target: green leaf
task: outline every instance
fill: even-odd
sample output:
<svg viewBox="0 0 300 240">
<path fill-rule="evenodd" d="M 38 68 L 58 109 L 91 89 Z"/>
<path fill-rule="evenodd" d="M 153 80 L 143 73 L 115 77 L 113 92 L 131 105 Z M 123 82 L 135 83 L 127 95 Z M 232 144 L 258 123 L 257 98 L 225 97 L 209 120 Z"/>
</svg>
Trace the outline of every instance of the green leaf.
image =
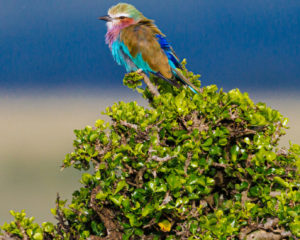
<svg viewBox="0 0 300 240">
<path fill-rule="evenodd" d="M 98 137 L 98 134 L 94 133 L 95 134 L 90 135 L 89 140 L 90 142 L 94 142 Z"/>
<path fill-rule="evenodd" d="M 203 147 L 207 147 L 212 145 L 213 141 L 213 139 L 212 138 L 208 138 L 202 145 Z"/>
<path fill-rule="evenodd" d="M 54 231 L 54 225 L 52 223 L 48 222 L 43 222 L 45 223 L 42 223 L 43 230 L 48 233 L 50 233 Z"/>
<path fill-rule="evenodd" d="M 151 204 L 149 203 L 143 208 L 142 213 L 143 218 L 144 217 L 153 212 L 154 210 L 154 206 Z"/>
<path fill-rule="evenodd" d="M 120 195 L 117 195 L 113 196 L 109 196 L 109 198 L 115 205 L 120 206 L 124 197 L 125 196 Z"/>
<path fill-rule="evenodd" d="M 251 197 L 257 197 L 260 193 L 260 191 L 258 186 L 254 186 L 249 189 L 249 193 Z"/>
<path fill-rule="evenodd" d="M 38 232 L 34 234 L 33 237 L 34 240 L 43 240 L 43 236 L 42 233 Z"/>
<path fill-rule="evenodd" d="M 275 178 L 274 176 L 274 182 L 276 182 L 280 184 L 282 186 L 288 188 L 289 186 L 289 184 L 280 177 L 276 176 Z"/>
<path fill-rule="evenodd" d="M 192 234 L 196 234 L 198 228 L 198 224 L 197 221 L 192 221 L 190 225 L 190 231 Z"/>
<path fill-rule="evenodd" d="M 181 188 L 182 184 L 181 183 L 181 179 L 180 177 L 173 174 L 172 174 L 168 176 L 166 180 L 170 189 L 170 190 L 174 190 L 180 188 Z"/>
<path fill-rule="evenodd" d="M 121 180 L 123 181 L 119 181 L 117 185 L 116 189 L 114 193 L 115 194 L 122 190 L 125 186 L 129 186 L 128 185 L 125 180 Z"/>
<path fill-rule="evenodd" d="M 235 162 L 237 161 L 237 157 L 239 152 L 239 147 L 236 145 L 235 145 L 230 149 L 231 159 L 234 163 Z"/>
<path fill-rule="evenodd" d="M 86 185 L 90 183 L 92 181 L 93 177 L 91 174 L 87 173 L 83 173 L 81 179 L 81 183 L 86 184 Z"/>
<path fill-rule="evenodd" d="M 295 236 L 300 237 L 300 221 L 296 221 L 295 219 L 295 222 L 291 223 L 290 226 L 292 232 Z"/>
<path fill-rule="evenodd" d="M 96 195 L 96 199 L 98 200 L 102 200 L 107 199 L 105 198 L 109 195 L 108 194 L 107 192 L 104 193 L 103 191 L 99 191 Z"/>
<path fill-rule="evenodd" d="M 134 214 L 130 213 L 125 215 L 129 220 L 130 226 L 135 227 L 135 226 L 139 227 L 140 225 L 137 220 L 136 216 Z"/>
</svg>

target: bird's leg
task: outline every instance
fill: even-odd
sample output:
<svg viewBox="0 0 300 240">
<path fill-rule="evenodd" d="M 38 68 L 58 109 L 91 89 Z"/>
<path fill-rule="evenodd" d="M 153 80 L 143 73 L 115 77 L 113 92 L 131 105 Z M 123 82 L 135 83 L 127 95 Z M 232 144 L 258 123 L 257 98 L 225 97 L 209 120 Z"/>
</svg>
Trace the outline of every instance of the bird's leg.
<svg viewBox="0 0 300 240">
<path fill-rule="evenodd" d="M 155 96 L 159 96 L 160 94 L 157 89 L 152 83 L 149 78 L 143 71 L 142 69 L 139 69 L 135 72 L 138 74 L 143 77 L 144 81 L 152 95 Z"/>
<path fill-rule="evenodd" d="M 138 69 L 138 70 L 134 72 L 138 74 L 141 75 L 142 72 L 143 74 L 143 70 L 142 69 Z"/>
</svg>

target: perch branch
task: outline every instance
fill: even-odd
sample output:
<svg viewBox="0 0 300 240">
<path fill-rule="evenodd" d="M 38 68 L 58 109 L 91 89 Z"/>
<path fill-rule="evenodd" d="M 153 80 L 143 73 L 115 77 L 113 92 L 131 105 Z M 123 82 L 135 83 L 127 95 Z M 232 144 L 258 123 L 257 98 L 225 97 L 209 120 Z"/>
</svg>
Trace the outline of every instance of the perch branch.
<svg viewBox="0 0 300 240">
<path fill-rule="evenodd" d="M 147 75 L 140 69 L 136 72 L 139 74 L 139 75 L 143 77 L 145 83 L 149 89 L 149 90 L 153 96 L 158 96 L 160 95 L 157 89 L 152 83 Z"/>
</svg>

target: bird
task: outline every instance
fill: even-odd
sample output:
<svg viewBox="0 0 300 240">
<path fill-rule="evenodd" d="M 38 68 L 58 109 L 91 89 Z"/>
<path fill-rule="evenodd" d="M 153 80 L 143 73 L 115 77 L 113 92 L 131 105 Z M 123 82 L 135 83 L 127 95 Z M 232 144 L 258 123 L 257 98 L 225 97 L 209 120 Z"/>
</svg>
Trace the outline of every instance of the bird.
<svg viewBox="0 0 300 240">
<path fill-rule="evenodd" d="M 177 87 L 179 87 L 177 80 L 183 84 L 188 86 L 193 92 L 198 93 L 201 91 L 178 70 L 182 68 L 180 61 L 172 47 L 169 43 L 165 34 L 164 35 L 155 24 L 153 20 L 147 18 L 131 4 L 123 3 L 119 3 L 109 8 L 107 15 L 97 18 L 106 22 L 107 28 L 107 32 L 105 36 L 105 41 L 108 45 L 114 59 L 119 65 L 123 65 L 126 69 L 127 72 L 131 72 L 142 71 L 147 74 L 152 74 L 164 80 Z"/>
</svg>

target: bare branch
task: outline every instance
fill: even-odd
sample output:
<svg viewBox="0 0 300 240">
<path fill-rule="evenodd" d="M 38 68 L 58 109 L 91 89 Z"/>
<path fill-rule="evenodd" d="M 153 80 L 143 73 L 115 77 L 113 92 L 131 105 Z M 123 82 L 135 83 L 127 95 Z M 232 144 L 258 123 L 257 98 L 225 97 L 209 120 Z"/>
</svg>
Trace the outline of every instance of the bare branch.
<svg viewBox="0 0 300 240">
<path fill-rule="evenodd" d="M 150 227 L 156 223 L 156 219 L 154 218 L 152 219 L 151 220 L 148 224 L 147 223 L 144 227 L 143 225 L 144 230 L 145 228 L 149 228 Z"/>
<path fill-rule="evenodd" d="M 266 229 L 272 229 L 273 226 L 277 226 L 278 222 L 279 224 L 279 219 L 277 218 L 272 219 L 274 218 L 268 218 L 266 222 L 263 227 Z"/>
<path fill-rule="evenodd" d="M 255 239 L 260 240 L 278 240 L 282 239 L 282 238 L 281 234 L 276 234 L 272 232 L 267 232 L 264 230 L 260 230 L 253 232 L 248 235 L 247 234 L 246 240 L 251 240 Z"/>
<path fill-rule="evenodd" d="M 184 170 L 186 177 L 187 175 L 187 171 L 190 164 L 190 162 L 192 157 L 192 153 L 190 152 L 187 153 L 187 158 L 185 162 L 185 165 Z"/>
<path fill-rule="evenodd" d="M 281 194 L 281 192 L 279 191 L 272 191 L 271 193 L 270 191 L 270 196 L 273 197 L 280 196 Z"/>
<path fill-rule="evenodd" d="M 172 197 L 170 195 L 170 191 L 167 191 L 164 199 L 162 203 L 162 205 L 166 205 L 168 203 L 172 200 Z"/>
<path fill-rule="evenodd" d="M 126 122 L 128 121 L 120 120 L 120 124 L 129 128 L 131 128 L 135 130 L 139 129 L 137 128 L 139 127 L 135 124 L 130 123 Z"/>
<path fill-rule="evenodd" d="M 4 233 L 3 237 L 1 234 L 0 239 L 1 240 L 17 240 L 20 238 L 13 237 L 9 235 L 6 233 Z"/>
<path fill-rule="evenodd" d="M 170 160 L 176 157 L 177 156 L 171 156 L 167 155 L 167 156 L 162 158 L 157 156 L 152 156 L 151 158 L 156 161 L 161 162 L 165 162 Z"/>
<path fill-rule="evenodd" d="M 225 164 L 214 162 L 213 161 L 212 166 L 221 168 L 225 168 L 229 166 L 228 164 Z"/>
<path fill-rule="evenodd" d="M 58 221 L 56 229 L 59 235 L 64 239 L 64 235 L 63 232 L 69 233 L 70 231 L 69 227 L 66 223 L 66 220 L 63 213 L 61 212 L 59 204 L 60 198 L 59 194 L 57 192 L 56 205 L 56 217 L 55 217 Z"/>
<path fill-rule="evenodd" d="M 21 225 L 19 221 L 16 221 L 16 224 L 18 228 L 21 232 L 23 236 L 22 240 L 29 240 L 28 234 L 27 236 L 25 229 L 21 226 Z"/>
</svg>

